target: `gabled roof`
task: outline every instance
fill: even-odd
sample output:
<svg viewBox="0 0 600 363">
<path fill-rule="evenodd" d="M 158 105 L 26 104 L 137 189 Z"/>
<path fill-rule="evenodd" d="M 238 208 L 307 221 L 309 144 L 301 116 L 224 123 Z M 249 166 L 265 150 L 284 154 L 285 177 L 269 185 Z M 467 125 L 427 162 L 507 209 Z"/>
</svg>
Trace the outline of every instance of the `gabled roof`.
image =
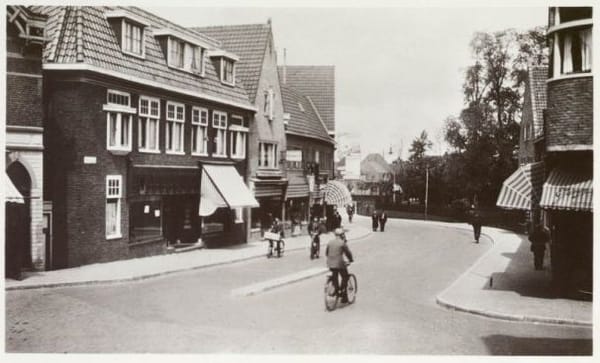
<svg viewBox="0 0 600 363">
<path fill-rule="evenodd" d="M 293 66 L 285 65 L 285 84 L 293 88 L 302 94 L 308 96 L 314 103 L 320 116 L 324 122 L 329 132 L 335 132 L 335 66 Z M 283 67 L 279 66 L 280 80 L 283 75 Z"/>
<path fill-rule="evenodd" d="M 534 138 L 536 138 L 543 135 L 543 112 L 547 105 L 547 98 L 546 93 L 547 91 L 546 82 L 548 74 L 548 66 L 534 66 L 529 69 L 528 76 L 528 80 L 530 91 L 533 119 Z"/>
<path fill-rule="evenodd" d="M 196 31 L 218 40 L 221 42 L 223 48 L 236 54 L 240 57 L 240 61 L 236 63 L 236 73 L 243 83 L 248 93 L 250 99 L 253 103 L 255 100 L 266 50 L 271 38 L 271 26 L 269 22 L 264 24 L 250 24 L 218 26 L 198 27 L 190 28 Z"/>
<path fill-rule="evenodd" d="M 31 9 L 48 16 L 47 35 L 49 39 L 44 50 L 44 69 L 87 69 L 173 91 L 249 109 L 256 108 L 250 103 L 244 87 L 236 81 L 235 87 L 222 84 L 213 63 L 206 60 L 205 77 L 168 67 L 166 56 L 153 32 L 165 29 L 174 30 L 188 38 L 193 38 L 216 49 L 220 47 L 219 42 L 205 35 L 200 34 L 135 7 L 91 6 L 78 7 L 70 6 L 35 6 Z M 106 18 L 106 14 L 111 11 L 123 11 L 148 24 L 145 30 L 145 59 L 124 54 L 113 29 Z"/>
<path fill-rule="evenodd" d="M 361 174 L 365 175 L 374 174 L 381 174 L 390 173 L 391 169 L 389 165 L 385 160 L 381 154 L 373 153 L 366 156 L 361 162 L 360 166 L 361 170 Z"/>
<path fill-rule="evenodd" d="M 332 143 L 335 141 L 329 135 L 323 123 L 320 119 L 315 109 L 309 99 L 292 88 L 288 86 L 281 84 L 282 97 L 284 112 L 290 114 L 290 118 L 288 126 L 286 130 L 286 134 L 291 134 L 318 139 Z"/>
</svg>

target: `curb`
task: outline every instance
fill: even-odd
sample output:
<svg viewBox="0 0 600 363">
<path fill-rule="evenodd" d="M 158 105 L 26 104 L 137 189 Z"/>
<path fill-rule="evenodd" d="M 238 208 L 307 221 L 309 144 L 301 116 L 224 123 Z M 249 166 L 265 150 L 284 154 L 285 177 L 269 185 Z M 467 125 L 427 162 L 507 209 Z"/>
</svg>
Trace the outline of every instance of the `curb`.
<svg viewBox="0 0 600 363">
<path fill-rule="evenodd" d="M 114 284 L 139 281 L 164 276 L 171 274 L 202 269 L 207 268 L 221 266 L 265 257 L 265 253 L 262 252 L 257 254 L 229 260 L 177 269 L 160 272 L 120 278 L 103 280 L 95 280 L 68 282 L 53 282 L 25 285 L 5 286 L 5 291 L 25 290 L 49 288 L 70 287 L 89 286 L 107 284 Z M 366 233 L 355 237 L 349 238 L 348 241 L 354 241 L 362 239 L 370 235 L 372 232 L 366 228 Z M 307 246 L 296 246 L 298 247 L 289 248 L 285 251 L 293 251 L 307 249 Z"/>
<path fill-rule="evenodd" d="M 591 328 L 593 326 L 592 322 L 569 319 L 551 318 L 549 317 L 539 316 L 498 313 L 497 312 L 482 310 L 484 309 L 468 308 L 462 307 L 458 305 L 450 303 L 438 296 L 436 299 L 436 303 L 441 306 L 450 310 L 453 310 L 491 318 L 509 321 L 539 323 L 576 326 L 587 327 Z"/>
</svg>

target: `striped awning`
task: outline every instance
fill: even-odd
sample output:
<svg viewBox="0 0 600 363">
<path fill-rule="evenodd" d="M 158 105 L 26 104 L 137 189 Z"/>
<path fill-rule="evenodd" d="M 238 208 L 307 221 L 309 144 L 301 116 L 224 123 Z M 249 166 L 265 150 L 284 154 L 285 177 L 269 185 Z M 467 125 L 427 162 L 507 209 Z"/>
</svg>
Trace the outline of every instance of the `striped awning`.
<svg viewBox="0 0 600 363">
<path fill-rule="evenodd" d="M 5 196 L 5 202 L 17 203 L 21 204 L 25 203 L 24 198 L 14 185 L 9 176 L 5 173 L 4 172 Z"/>
<path fill-rule="evenodd" d="M 540 206 L 545 209 L 571 210 L 574 211 L 593 211 L 593 178 L 591 170 L 587 171 L 583 170 L 569 170 L 559 167 L 553 170 L 544 184 Z"/>
<path fill-rule="evenodd" d="M 324 191 L 324 198 L 326 203 L 330 205 L 335 205 L 339 207 L 343 207 L 347 205 L 352 203 L 352 197 L 346 185 L 341 182 L 334 180 L 327 182 Z"/>
<path fill-rule="evenodd" d="M 543 162 L 538 162 L 520 166 L 517 170 L 504 181 L 496 204 L 498 207 L 510 209 L 531 210 L 537 207 L 539 204 L 544 177 L 544 166 Z"/>
</svg>

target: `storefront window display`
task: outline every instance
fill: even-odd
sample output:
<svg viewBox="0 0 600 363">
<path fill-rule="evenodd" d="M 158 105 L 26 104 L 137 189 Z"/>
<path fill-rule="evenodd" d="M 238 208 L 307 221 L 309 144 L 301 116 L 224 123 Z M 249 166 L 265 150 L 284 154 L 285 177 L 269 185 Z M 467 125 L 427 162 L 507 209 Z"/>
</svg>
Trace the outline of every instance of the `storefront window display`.
<svg viewBox="0 0 600 363">
<path fill-rule="evenodd" d="M 130 203 L 130 242 L 139 242 L 151 239 L 162 237 L 162 223 L 161 203 L 159 198 L 158 200 L 137 202 Z"/>
</svg>

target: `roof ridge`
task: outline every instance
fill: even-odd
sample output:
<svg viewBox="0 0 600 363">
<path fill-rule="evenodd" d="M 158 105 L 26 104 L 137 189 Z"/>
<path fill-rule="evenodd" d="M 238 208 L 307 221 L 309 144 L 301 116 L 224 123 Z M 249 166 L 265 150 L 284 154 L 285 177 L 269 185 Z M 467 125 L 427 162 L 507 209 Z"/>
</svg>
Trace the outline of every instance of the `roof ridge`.
<svg viewBox="0 0 600 363">
<path fill-rule="evenodd" d="M 222 25 L 224 24 L 218 25 L 197 26 L 189 27 L 192 29 L 200 29 L 219 28 L 230 28 L 235 27 L 254 26 L 258 26 L 269 27 L 272 25 L 268 23 L 245 23 L 243 24 L 230 24 Z"/>
<path fill-rule="evenodd" d="M 316 115 L 324 129 L 326 134 L 329 136 L 329 131 L 326 126 L 320 115 L 320 114 L 318 110 L 314 104 L 310 96 L 305 96 L 307 95 L 303 96 L 309 101 Z"/>
</svg>

